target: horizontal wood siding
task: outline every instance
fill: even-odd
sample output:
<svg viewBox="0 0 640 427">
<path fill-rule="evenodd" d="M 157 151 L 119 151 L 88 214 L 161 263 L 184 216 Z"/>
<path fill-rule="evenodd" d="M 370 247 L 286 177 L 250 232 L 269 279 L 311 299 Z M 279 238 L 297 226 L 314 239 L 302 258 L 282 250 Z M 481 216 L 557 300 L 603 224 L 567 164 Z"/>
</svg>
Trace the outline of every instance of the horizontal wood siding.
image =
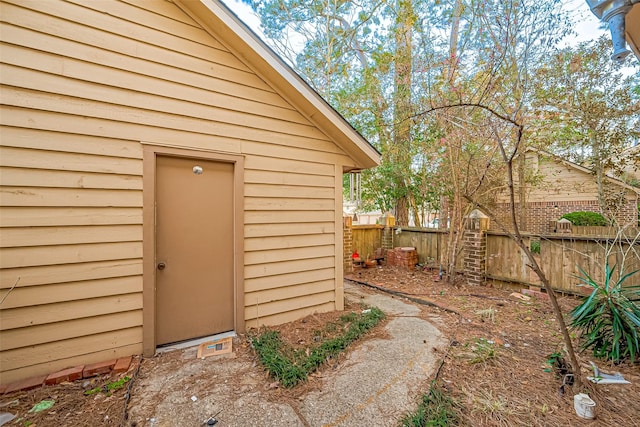
<svg viewBox="0 0 640 427">
<path fill-rule="evenodd" d="M 139 0 L 88 2 L 3 0 L 0 21 L 1 132 L 0 137 L 0 267 L 1 328 L 0 359 L 2 384 L 27 376 L 142 351 L 142 143 L 245 155 L 245 315 L 248 326 L 289 320 L 316 311 L 325 311 L 334 308 L 336 268 L 336 170 L 354 163 L 339 147 L 256 72 L 171 2 Z"/>
</svg>

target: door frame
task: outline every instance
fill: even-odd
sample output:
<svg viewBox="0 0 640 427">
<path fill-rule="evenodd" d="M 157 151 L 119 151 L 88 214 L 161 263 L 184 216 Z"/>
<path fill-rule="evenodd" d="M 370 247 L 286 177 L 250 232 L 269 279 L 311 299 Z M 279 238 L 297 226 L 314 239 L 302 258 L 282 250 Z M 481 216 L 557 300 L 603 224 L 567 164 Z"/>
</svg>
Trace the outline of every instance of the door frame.
<svg viewBox="0 0 640 427">
<path fill-rule="evenodd" d="M 155 210 L 156 200 L 156 157 L 161 156 L 176 157 L 230 163 L 234 165 L 233 177 L 234 187 L 233 215 L 234 221 L 234 285 L 234 331 L 240 333 L 244 332 L 244 230 L 244 157 L 214 152 L 170 147 L 142 142 L 143 146 L 143 353 L 146 358 L 154 355 L 156 351 L 156 291 L 156 214 Z"/>
</svg>

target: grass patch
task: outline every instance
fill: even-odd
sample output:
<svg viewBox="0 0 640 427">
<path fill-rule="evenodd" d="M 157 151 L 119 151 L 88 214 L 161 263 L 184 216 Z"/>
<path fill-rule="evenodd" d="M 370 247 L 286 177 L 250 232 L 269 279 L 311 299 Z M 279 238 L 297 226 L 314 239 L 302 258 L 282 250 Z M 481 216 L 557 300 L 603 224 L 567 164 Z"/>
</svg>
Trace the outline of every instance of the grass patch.
<svg viewBox="0 0 640 427">
<path fill-rule="evenodd" d="M 443 427 L 459 425 L 459 421 L 457 413 L 455 409 L 456 404 L 452 398 L 441 388 L 432 383 L 429 393 L 423 395 L 422 400 L 417 409 L 414 413 L 406 415 L 401 422 L 401 427 Z"/>
<path fill-rule="evenodd" d="M 252 338 L 252 343 L 262 364 L 266 367 L 272 377 L 276 379 L 286 388 L 291 388 L 307 379 L 308 375 L 316 370 L 329 359 L 337 355 L 375 326 L 384 318 L 384 312 L 374 307 L 359 313 L 352 312 L 340 317 L 338 325 L 331 323 L 326 326 L 330 331 L 340 327 L 345 331 L 340 335 L 319 343 L 315 347 L 303 350 L 297 350 L 290 347 L 281 340 L 277 331 L 271 330 Z"/>
</svg>

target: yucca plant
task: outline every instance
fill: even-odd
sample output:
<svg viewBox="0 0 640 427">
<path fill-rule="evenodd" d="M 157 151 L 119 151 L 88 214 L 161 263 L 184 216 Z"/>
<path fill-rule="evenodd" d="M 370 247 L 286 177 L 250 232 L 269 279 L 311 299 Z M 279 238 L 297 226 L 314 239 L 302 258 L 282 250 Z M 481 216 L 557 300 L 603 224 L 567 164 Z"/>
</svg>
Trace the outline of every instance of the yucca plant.
<svg viewBox="0 0 640 427">
<path fill-rule="evenodd" d="M 571 311 L 571 328 L 581 332 L 581 350 L 592 348 L 594 356 L 616 362 L 620 362 L 628 357 L 633 363 L 640 351 L 640 286 L 636 284 L 623 286 L 624 282 L 640 271 L 636 270 L 621 276 L 616 280 L 613 276 L 616 269 L 616 264 L 612 267 L 607 263 L 605 267 L 604 283 L 599 283 L 580 268 L 581 275 L 580 279 L 583 284 L 593 289 L 590 295 L 585 297 L 582 303 Z"/>
</svg>

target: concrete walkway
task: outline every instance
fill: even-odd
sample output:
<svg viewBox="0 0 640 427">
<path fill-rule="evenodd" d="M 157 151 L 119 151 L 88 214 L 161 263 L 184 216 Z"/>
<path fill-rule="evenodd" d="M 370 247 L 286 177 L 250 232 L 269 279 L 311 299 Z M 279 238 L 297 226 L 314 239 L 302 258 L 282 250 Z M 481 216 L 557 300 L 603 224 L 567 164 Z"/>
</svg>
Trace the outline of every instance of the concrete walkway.
<svg viewBox="0 0 640 427">
<path fill-rule="evenodd" d="M 278 403 L 273 390 L 264 390 L 265 372 L 249 358 L 220 357 L 201 360 L 195 359 L 195 349 L 185 350 L 178 354 L 149 360 L 157 365 L 144 371 L 136 381 L 129 408 L 131 424 L 152 426 L 200 425 L 210 416 L 221 411 L 217 418 L 221 427 L 274 426 L 395 426 L 407 411 L 413 410 L 418 399 L 425 392 L 439 360 L 433 349 L 444 349 L 447 343 L 441 333 L 430 323 L 417 317 L 420 310 L 417 306 L 345 283 L 346 298 L 380 308 L 390 319 L 385 328 L 387 337 L 363 341 L 354 348 L 335 370 L 324 370 L 320 389 L 295 399 Z"/>
</svg>

